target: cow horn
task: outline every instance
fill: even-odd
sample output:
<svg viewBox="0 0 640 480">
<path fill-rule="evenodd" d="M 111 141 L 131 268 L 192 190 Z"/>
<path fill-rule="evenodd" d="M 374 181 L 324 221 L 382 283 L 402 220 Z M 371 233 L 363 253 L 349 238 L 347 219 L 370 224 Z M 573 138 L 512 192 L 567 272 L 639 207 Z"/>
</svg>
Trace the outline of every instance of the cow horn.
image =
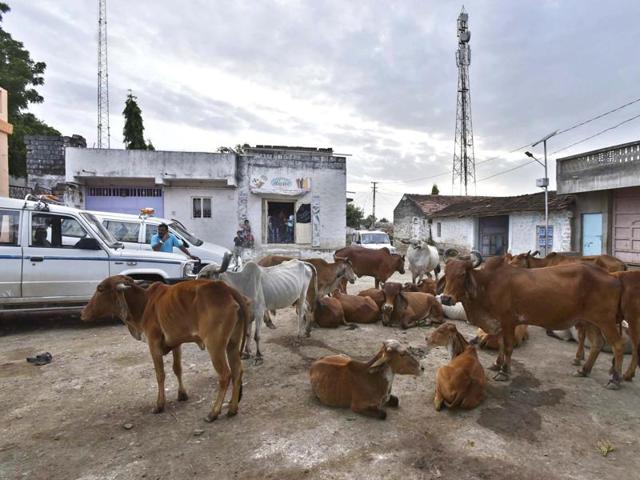
<svg viewBox="0 0 640 480">
<path fill-rule="evenodd" d="M 128 289 L 132 286 L 124 283 L 118 283 L 116 286 L 116 291 L 123 291 Z"/>
<path fill-rule="evenodd" d="M 473 268 L 475 268 L 480 265 L 483 261 L 483 258 L 479 251 L 473 250 L 470 253 L 472 257 L 474 257 L 473 263 L 472 264 Z"/>
<path fill-rule="evenodd" d="M 229 265 L 231 259 L 231 255 L 229 252 L 225 252 L 224 256 L 223 257 L 222 263 L 219 269 L 214 271 L 214 274 L 219 274 L 224 273 L 227 269 Z"/>
<path fill-rule="evenodd" d="M 526 256 L 529 257 L 531 256 L 531 250 L 528 251 Z"/>
<path fill-rule="evenodd" d="M 531 257 L 539 256 L 540 255 L 540 251 L 539 250 L 535 250 L 531 255 Z"/>
</svg>

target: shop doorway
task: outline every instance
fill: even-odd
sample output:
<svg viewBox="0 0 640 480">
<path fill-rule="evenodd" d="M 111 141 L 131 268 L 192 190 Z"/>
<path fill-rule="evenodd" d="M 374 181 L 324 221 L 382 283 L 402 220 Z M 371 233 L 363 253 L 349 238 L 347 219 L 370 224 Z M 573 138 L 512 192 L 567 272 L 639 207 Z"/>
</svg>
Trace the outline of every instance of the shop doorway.
<svg viewBox="0 0 640 480">
<path fill-rule="evenodd" d="M 267 243 L 284 244 L 290 244 L 295 243 L 295 219 L 294 214 L 295 202 L 267 201 Z"/>
</svg>

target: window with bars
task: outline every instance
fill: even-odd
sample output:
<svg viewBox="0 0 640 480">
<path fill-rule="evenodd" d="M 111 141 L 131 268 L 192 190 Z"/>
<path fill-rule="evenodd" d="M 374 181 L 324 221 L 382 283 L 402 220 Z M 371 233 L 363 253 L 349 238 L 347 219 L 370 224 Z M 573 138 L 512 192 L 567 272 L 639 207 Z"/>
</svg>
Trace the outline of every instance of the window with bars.
<svg viewBox="0 0 640 480">
<path fill-rule="evenodd" d="M 145 187 L 89 187 L 89 196 L 116 197 L 162 197 L 162 188 Z"/>
<path fill-rule="evenodd" d="M 211 218 L 212 215 L 211 210 L 211 197 L 192 197 L 192 214 L 193 218 Z"/>
</svg>

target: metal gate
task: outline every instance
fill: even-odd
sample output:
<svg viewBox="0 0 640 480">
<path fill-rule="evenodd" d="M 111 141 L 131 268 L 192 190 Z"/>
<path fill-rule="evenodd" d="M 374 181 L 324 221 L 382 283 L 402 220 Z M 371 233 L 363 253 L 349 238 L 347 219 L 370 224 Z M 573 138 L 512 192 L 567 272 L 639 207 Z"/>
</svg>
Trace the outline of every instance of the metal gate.
<svg viewBox="0 0 640 480">
<path fill-rule="evenodd" d="M 483 256 L 502 255 L 508 251 L 508 240 L 509 216 L 494 216 L 492 217 L 481 217 L 479 220 L 479 250 Z"/>
<path fill-rule="evenodd" d="M 629 188 L 621 189 L 614 192 L 613 225 L 613 245 L 612 252 L 614 256 L 627 263 L 631 263 L 640 264 L 640 187 Z"/>
<path fill-rule="evenodd" d="M 101 186 L 99 187 L 87 187 L 87 192 L 85 205 L 87 210 L 91 210 L 135 214 L 139 214 L 141 208 L 155 208 L 155 216 L 163 217 L 163 195 L 162 188 L 158 187 L 122 186 Z"/>
</svg>

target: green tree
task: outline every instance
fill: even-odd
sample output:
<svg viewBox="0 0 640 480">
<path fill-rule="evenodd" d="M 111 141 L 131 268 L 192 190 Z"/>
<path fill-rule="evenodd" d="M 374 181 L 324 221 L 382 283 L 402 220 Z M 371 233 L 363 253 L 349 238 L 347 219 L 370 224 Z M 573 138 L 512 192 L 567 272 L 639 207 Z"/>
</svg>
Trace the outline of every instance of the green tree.
<svg viewBox="0 0 640 480">
<path fill-rule="evenodd" d="M 123 129 L 124 143 L 126 149 L 135 150 L 149 150 L 148 146 L 144 139 L 144 129 L 141 109 L 140 108 L 137 103 L 137 97 L 134 97 L 130 89 L 125 103 L 125 107 L 123 111 L 123 115 L 125 119 L 125 124 Z"/>
<path fill-rule="evenodd" d="M 372 213 L 371 215 L 367 216 L 363 221 L 363 225 L 368 229 L 372 229 L 375 228 L 375 222 L 376 220 Z"/>
<path fill-rule="evenodd" d="M 9 138 L 9 173 L 16 176 L 26 176 L 26 148 L 24 142 L 24 135 L 61 135 L 58 131 L 36 118 L 33 114 L 24 112 L 28 105 L 34 103 L 42 103 L 44 99 L 35 88 L 44 84 L 43 75 L 47 65 L 43 62 L 35 62 L 24 47 L 23 43 L 15 39 L 0 26 L 0 85 L 8 91 L 8 120 L 14 127 L 14 133 Z M 10 11 L 9 5 L 4 2 L 0 2 L 0 22 L 4 19 L 3 15 Z"/>
<path fill-rule="evenodd" d="M 389 220 L 385 217 L 382 218 L 378 221 L 381 223 L 390 223 Z"/>
<path fill-rule="evenodd" d="M 437 184 L 434 183 L 432 187 L 431 195 L 439 195 L 439 189 L 437 185 Z"/>
<path fill-rule="evenodd" d="M 151 151 L 155 151 L 155 148 L 150 139 L 149 139 L 147 143 L 147 150 Z"/>
<path fill-rule="evenodd" d="M 360 226 L 364 217 L 364 211 L 351 202 L 347 203 L 346 210 L 346 222 L 347 226 L 356 229 L 358 229 Z"/>
</svg>

